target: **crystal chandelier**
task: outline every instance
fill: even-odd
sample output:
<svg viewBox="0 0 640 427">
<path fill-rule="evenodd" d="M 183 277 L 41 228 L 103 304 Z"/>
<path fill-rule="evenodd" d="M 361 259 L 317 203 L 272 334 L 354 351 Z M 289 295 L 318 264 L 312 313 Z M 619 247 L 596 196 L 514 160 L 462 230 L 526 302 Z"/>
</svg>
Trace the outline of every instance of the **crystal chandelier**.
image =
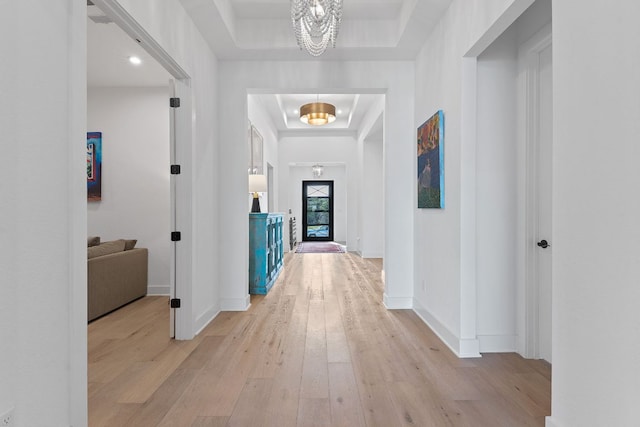
<svg viewBox="0 0 640 427">
<path fill-rule="evenodd" d="M 322 176 L 323 172 L 323 166 L 319 164 L 315 164 L 312 168 L 312 172 L 314 177 L 316 178 L 320 178 Z"/>
<path fill-rule="evenodd" d="M 304 48 L 313 56 L 320 56 L 326 49 L 329 43 L 334 47 L 340 26 L 342 14 L 342 0 L 291 0 L 291 12 L 292 22 L 296 37 L 297 42 L 300 48 Z"/>
</svg>

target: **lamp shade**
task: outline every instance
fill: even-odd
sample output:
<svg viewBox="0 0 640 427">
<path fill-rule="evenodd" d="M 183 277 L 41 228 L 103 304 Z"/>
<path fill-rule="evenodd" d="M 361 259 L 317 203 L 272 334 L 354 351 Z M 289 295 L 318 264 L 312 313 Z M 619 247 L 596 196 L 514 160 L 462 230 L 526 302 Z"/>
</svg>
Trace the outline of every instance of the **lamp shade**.
<svg viewBox="0 0 640 427">
<path fill-rule="evenodd" d="M 265 175 L 259 175 L 248 175 L 249 179 L 248 183 L 249 191 L 253 193 L 266 192 L 267 190 L 267 180 Z"/>
</svg>

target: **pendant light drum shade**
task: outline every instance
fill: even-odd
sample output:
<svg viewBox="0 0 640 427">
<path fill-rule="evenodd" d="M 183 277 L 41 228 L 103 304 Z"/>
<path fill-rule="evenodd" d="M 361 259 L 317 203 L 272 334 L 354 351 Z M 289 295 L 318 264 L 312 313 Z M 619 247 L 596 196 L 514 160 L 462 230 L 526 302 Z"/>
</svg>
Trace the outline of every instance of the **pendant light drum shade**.
<svg viewBox="0 0 640 427">
<path fill-rule="evenodd" d="M 317 126 L 323 125 L 334 122 L 336 118 L 335 106 L 331 104 L 316 102 L 303 105 L 300 109 L 300 120 L 305 123 Z"/>
</svg>

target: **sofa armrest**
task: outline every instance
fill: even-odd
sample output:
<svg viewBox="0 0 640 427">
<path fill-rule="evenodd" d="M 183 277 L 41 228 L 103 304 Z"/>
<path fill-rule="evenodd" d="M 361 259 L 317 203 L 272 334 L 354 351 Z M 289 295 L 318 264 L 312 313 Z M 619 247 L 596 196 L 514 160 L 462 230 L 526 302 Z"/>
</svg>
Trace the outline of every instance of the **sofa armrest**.
<svg viewBox="0 0 640 427">
<path fill-rule="evenodd" d="M 88 321 L 92 320 L 145 295 L 147 291 L 148 271 L 148 248 L 135 248 L 134 249 L 88 259 Z"/>
</svg>

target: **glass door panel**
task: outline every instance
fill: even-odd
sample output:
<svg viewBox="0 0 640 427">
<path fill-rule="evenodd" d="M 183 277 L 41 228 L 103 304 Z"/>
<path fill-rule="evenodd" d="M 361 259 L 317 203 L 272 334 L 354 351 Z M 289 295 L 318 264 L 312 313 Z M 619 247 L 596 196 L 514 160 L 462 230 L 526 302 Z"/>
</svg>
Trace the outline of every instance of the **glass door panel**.
<svg viewBox="0 0 640 427">
<path fill-rule="evenodd" d="M 302 191 L 303 195 L 303 241 L 333 241 L 333 181 L 303 181 L 303 187 Z"/>
</svg>

